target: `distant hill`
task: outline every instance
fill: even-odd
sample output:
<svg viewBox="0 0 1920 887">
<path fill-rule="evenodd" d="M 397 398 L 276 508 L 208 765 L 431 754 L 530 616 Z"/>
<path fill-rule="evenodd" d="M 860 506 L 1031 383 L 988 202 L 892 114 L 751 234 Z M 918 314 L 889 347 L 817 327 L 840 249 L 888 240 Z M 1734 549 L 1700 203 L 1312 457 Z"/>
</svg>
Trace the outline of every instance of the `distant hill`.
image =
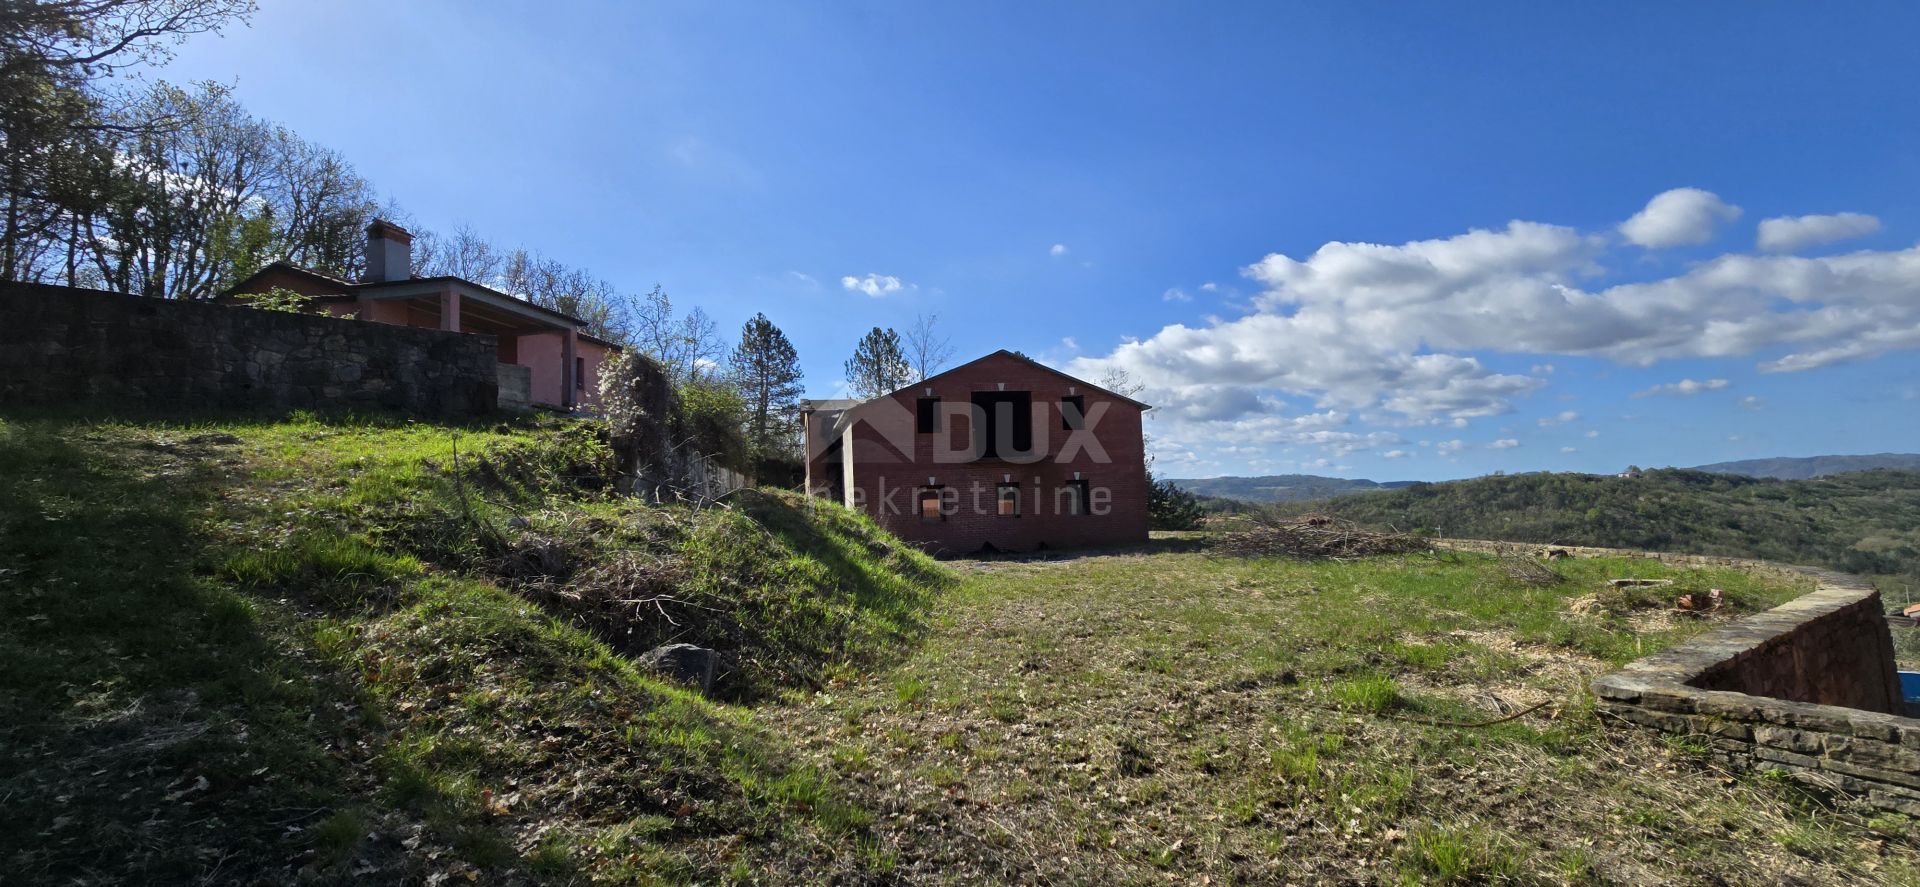
<svg viewBox="0 0 1920 887">
<path fill-rule="evenodd" d="M 1323 511 L 1364 524 L 1456 537 L 1599 546 L 1766 559 L 1784 563 L 1817 564 L 1864 575 L 1892 577 L 1888 590 L 1904 586 L 1920 600 L 1920 471 L 1874 470 L 1801 480 L 1780 480 L 1683 469 L 1656 469 L 1634 478 L 1565 473 L 1495 476 L 1439 483 L 1416 483 L 1400 489 L 1269 507 L 1284 512 Z"/>
<path fill-rule="evenodd" d="M 1300 474 L 1251 477 L 1230 476 L 1200 479 L 1172 479 L 1174 485 L 1199 495 L 1260 503 L 1275 503 L 1314 500 L 1403 487 L 1413 482 L 1377 482 L 1365 479 L 1352 479 Z"/>
<path fill-rule="evenodd" d="M 1866 455 L 1828 455 L 1808 457 L 1787 457 L 1732 461 L 1699 466 L 1697 470 L 1721 474 L 1732 474 L 1788 480 L 1810 479 L 1851 472 L 1886 469 L 1920 470 L 1920 454 L 1883 453 Z"/>
</svg>

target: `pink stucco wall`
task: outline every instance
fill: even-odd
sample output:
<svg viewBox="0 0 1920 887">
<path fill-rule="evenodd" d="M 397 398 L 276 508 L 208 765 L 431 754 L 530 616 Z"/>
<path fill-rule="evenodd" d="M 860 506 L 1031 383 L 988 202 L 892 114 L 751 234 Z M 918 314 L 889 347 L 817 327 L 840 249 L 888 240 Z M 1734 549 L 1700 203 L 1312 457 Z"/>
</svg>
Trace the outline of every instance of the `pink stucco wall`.
<svg viewBox="0 0 1920 887">
<path fill-rule="evenodd" d="M 562 337 L 559 332 L 519 337 L 517 363 L 533 369 L 532 397 L 535 402 L 558 406 L 562 403 Z M 584 360 L 583 386 L 575 390 L 575 402 L 594 407 L 599 404 L 598 385 L 601 370 L 610 355 L 608 348 L 581 338 L 576 345 L 576 356 Z"/>
</svg>

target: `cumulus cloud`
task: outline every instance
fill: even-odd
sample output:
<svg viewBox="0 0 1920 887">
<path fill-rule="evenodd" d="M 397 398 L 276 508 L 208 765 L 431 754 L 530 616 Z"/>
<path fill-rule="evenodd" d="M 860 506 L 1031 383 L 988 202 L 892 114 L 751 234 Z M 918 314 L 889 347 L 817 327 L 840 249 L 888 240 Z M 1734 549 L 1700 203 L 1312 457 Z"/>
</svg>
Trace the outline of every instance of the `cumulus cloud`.
<svg viewBox="0 0 1920 887">
<path fill-rule="evenodd" d="M 1572 454 L 1578 452 L 1578 448 L 1571 446 L 1564 446 L 1560 448 L 1560 452 L 1564 454 Z"/>
<path fill-rule="evenodd" d="M 1601 436 L 1601 432 L 1597 430 L 1589 430 L 1584 433 L 1584 437 L 1591 439 L 1596 439 Z"/>
<path fill-rule="evenodd" d="M 1759 396 L 1749 395 L 1741 399 L 1737 404 L 1743 409 L 1755 411 L 1762 409 L 1764 405 L 1763 399 Z"/>
<path fill-rule="evenodd" d="M 1726 389 L 1730 384 L 1729 380 L 1719 378 L 1698 381 L 1688 378 L 1672 383 L 1661 384 L 1633 393 L 1632 397 L 1639 398 L 1664 395 L 1691 396 L 1706 391 Z"/>
<path fill-rule="evenodd" d="M 1657 195 L 1648 202 L 1644 208 L 1619 226 L 1619 232 L 1630 242 L 1643 247 L 1656 249 L 1704 243 L 1711 239 L 1720 223 L 1733 220 L 1741 214 L 1740 208 L 1726 203 L 1713 193 L 1697 188 L 1676 188 Z"/>
<path fill-rule="evenodd" d="M 1509 449 L 1521 446 L 1521 441 L 1511 438 L 1506 438 L 1493 441 L 1486 446 L 1490 449 Z"/>
<path fill-rule="evenodd" d="M 1474 420 L 1510 412 L 1556 377 L 1553 360 L 1578 357 L 1643 368 L 1671 360 L 1750 359 L 1761 372 L 1801 371 L 1920 347 L 1920 247 L 1816 257 L 1731 252 L 1652 278 L 1606 234 L 1528 220 L 1398 244 L 1330 242 L 1300 259 L 1275 252 L 1241 269 L 1260 289 L 1238 314 L 1172 324 L 1102 354 L 1081 354 L 1065 367 L 1076 376 L 1096 379 L 1121 369 L 1146 387 L 1142 398 L 1161 407 L 1155 438 L 1232 443 L 1267 426 L 1220 426 L 1234 421 L 1332 413 L 1365 428 L 1463 427 Z M 1704 207 L 1709 224 L 1732 214 L 1719 198 L 1669 194 L 1652 200 L 1633 229 L 1646 241 L 1671 242 L 1687 206 Z M 1347 448 L 1353 441 L 1301 441 L 1302 445 Z M 1175 288 L 1165 297 L 1177 301 L 1187 294 Z"/>
<path fill-rule="evenodd" d="M 1575 411 L 1568 410 L 1551 417 L 1544 417 L 1538 420 L 1538 424 L 1542 427 L 1550 427 L 1568 423 L 1578 419 L 1580 414 Z"/>
<path fill-rule="evenodd" d="M 1389 460 L 1395 460 L 1409 457 L 1414 455 L 1406 450 L 1394 449 L 1385 452 L 1381 454 L 1381 458 Z"/>
<path fill-rule="evenodd" d="M 1186 302 L 1191 300 L 1191 295 L 1178 288 L 1168 288 L 1163 292 L 1161 297 L 1163 301 L 1172 302 Z"/>
<path fill-rule="evenodd" d="M 1450 455 L 1458 453 L 1466 447 L 1464 441 L 1457 439 L 1439 442 L 1435 446 L 1436 451 L 1444 455 Z"/>
<path fill-rule="evenodd" d="M 841 284 L 845 289 L 864 293 L 869 296 L 877 298 L 900 292 L 907 287 L 899 277 L 869 273 L 863 277 L 845 276 L 841 277 Z"/>
<path fill-rule="evenodd" d="M 1068 249 L 1064 244 L 1056 243 L 1049 250 L 1049 254 L 1056 257 L 1068 254 Z"/>
<path fill-rule="evenodd" d="M 1769 218 L 1760 222 L 1756 242 L 1759 249 L 1770 252 L 1791 252 L 1808 247 L 1867 235 L 1879 231 L 1881 224 L 1877 217 L 1861 213 L 1848 212 L 1835 214 L 1822 214 Z"/>
<path fill-rule="evenodd" d="M 1205 292 L 1216 292 L 1218 289 L 1218 285 L 1214 282 L 1209 281 L 1202 284 L 1199 289 Z"/>
</svg>

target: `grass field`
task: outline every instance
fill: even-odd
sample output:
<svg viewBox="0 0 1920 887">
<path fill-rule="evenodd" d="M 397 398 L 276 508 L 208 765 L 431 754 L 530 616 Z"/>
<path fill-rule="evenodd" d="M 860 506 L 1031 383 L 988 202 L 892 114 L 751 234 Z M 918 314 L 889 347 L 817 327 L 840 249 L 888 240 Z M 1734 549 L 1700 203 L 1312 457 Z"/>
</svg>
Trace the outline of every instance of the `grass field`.
<svg viewBox="0 0 1920 887">
<path fill-rule="evenodd" d="M 1183 539 L 1125 555 L 935 564 L 900 547 L 859 516 L 785 495 L 744 494 L 728 508 L 651 508 L 607 493 L 605 451 L 581 426 L 541 423 L 467 427 L 307 417 L 184 421 L 0 414 L 0 879 L 3 883 L 1088 883 L 1920 883 L 1914 822 L 1837 810 L 1777 780 L 1716 772 L 1694 745 L 1601 726 L 1584 697 L 1584 678 L 1708 627 L 1601 591 L 1603 580 L 1631 573 L 1724 590 L 1738 609 L 1761 609 L 1803 590 L 1731 572 L 1677 571 L 1643 561 L 1572 561 L 1547 585 L 1522 583 L 1494 559 L 1446 554 L 1318 564 L 1212 557 Z M 716 700 L 642 674 L 632 654 L 679 637 L 739 654 Z"/>
<path fill-rule="evenodd" d="M 1646 610 L 1610 611 L 1589 606 L 1607 577 L 1676 578 L 1679 588 L 1720 587 L 1747 609 L 1767 607 L 1802 591 L 1733 572 L 1678 570 L 1643 561 L 1583 560 L 1563 565 L 1564 582 L 1537 588 L 1512 581 L 1487 557 L 1413 556 L 1319 565 L 1166 551 L 1046 561 L 974 563 L 962 590 L 945 601 L 930 639 L 902 665 L 766 713 L 853 786 L 863 805 L 881 812 L 875 827 L 908 881 L 940 883 L 1458 883 L 1793 884 L 1917 883 L 1920 843 L 1911 820 L 1842 814 L 1774 779 L 1726 775 L 1706 763 L 1700 746 L 1600 726 L 1584 693 L 1584 679 L 1708 626 Z M 1533 714 L 1484 728 L 1434 726 L 1423 721 L 1480 722 L 1542 703 Z"/>
</svg>

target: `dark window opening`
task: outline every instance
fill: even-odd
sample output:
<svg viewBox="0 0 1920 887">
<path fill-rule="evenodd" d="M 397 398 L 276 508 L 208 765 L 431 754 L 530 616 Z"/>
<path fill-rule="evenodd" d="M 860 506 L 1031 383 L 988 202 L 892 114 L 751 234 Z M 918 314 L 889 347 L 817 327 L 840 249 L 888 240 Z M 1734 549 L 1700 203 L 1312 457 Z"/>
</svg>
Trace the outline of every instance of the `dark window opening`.
<svg viewBox="0 0 1920 887">
<path fill-rule="evenodd" d="M 586 387 L 585 377 L 586 373 L 585 357 L 576 357 L 575 361 L 575 375 L 576 389 L 584 391 Z"/>
<path fill-rule="evenodd" d="M 916 432 L 922 434 L 936 433 L 939 429 L 939 409 L 940 399 L 936 397 L 922 397 L 917 400 L 916 407 Z"/>
<path fill-rule="evenodd" d="M 1019 517 L 1021 513 L 1020 504 L 1020 486 L 1016 483 L 1003 483 L 998 486 L 997 515 L 1005 517 Z"/>
<path fill-rule="evenodd" d="M 972 395 L 972 404 L 980 411 L 976 415 L 977 427 L 973 428 L 975 445 L 985 459 L 998 459 L 1028 453 L 1032 448 L 1032 413 L 1030 392 L 977 392 Z M 1003 445 L 1009 449 L 1003 453 Z"/>
<path fill-rule="evenodd" d="M 1085 480 L 1075 480 L 1067 482 L 1064 488 L 1066 495 L 1061 509 L 1061 513 L 1074 516 L 1082 516 L 1088 513 L 1090 482 Z"/>
<path fill-rule="evenodd" d="M 1061 429 L 1071 431 L 1084 429 L 1085 425 L 1084 396 L 1074 395 L 1060 398 L 1060 406 L 1062 421 Z"/>
<path fill-rule="evenodd" d="M 944 514 L 941 489 L 937 487 L 928 487 L 922 489 L 919 495 L 919 507 L 921 522 L 938 522 L 944 520 Z"/>
</svg>

